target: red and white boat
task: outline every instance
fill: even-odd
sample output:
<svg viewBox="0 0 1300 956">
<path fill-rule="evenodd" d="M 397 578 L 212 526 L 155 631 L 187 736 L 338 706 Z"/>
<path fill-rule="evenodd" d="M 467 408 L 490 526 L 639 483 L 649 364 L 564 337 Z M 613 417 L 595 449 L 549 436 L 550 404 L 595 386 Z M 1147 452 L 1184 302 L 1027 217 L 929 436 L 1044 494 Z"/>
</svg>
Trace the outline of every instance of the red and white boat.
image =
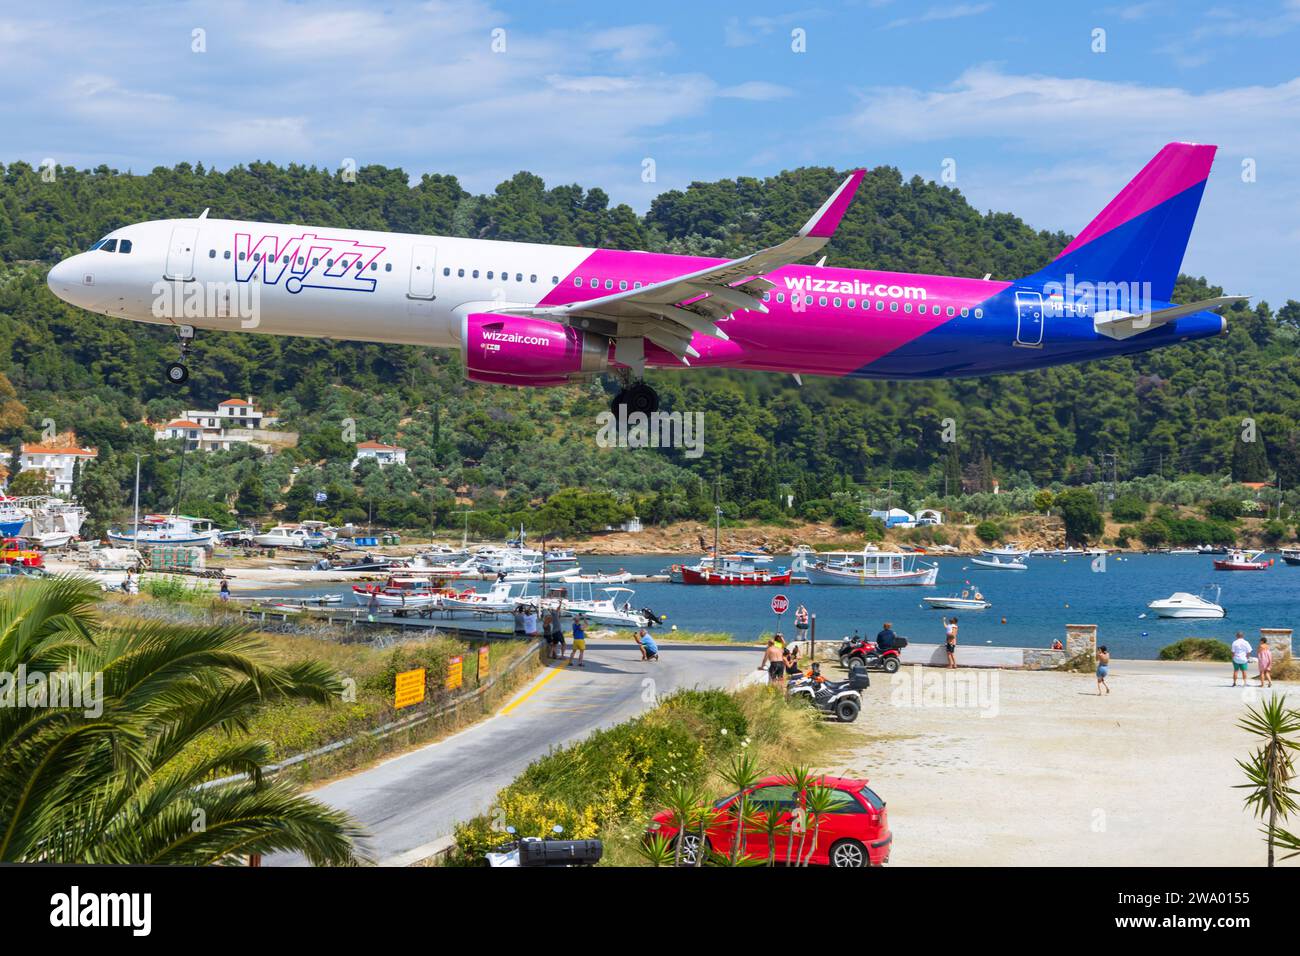
<svg viewBox="0 0 1300 956">
<path fill-rule="evenodd" d="M 352 589 L 357 606 L 368 607 L 373 599 L 377 606 L 387 608 L 417 609 L 439 605 L 443 597 L 455 595 L 453 587 L 435 586 L 429 577 L 405 575 L 392 575 L 382 584 L 354 585 Z"/>
<path fill-rule="evenodd" d="M 718 558 L 706 557 L 697 565 L 675 567 L 671 570 L 673 579 L 685 584 L 704 585 L 766 586 L 784 586 L 790 584 L 791 572 L 785 568 L 769 568 L 772 559 L 766 555 L 742 554 L 722 555 Z"/>
<path fill-rule="evenodd" d="M 1213 560 L 1214 570 L 1231 571 L 1264 570 L 1274 565 L 1272 559 L 1262 560 L 1263 551 L 1258 551 L 1251 553 L 1235 549 L 1229 551 L 1226 557 Z"/>
</svg>

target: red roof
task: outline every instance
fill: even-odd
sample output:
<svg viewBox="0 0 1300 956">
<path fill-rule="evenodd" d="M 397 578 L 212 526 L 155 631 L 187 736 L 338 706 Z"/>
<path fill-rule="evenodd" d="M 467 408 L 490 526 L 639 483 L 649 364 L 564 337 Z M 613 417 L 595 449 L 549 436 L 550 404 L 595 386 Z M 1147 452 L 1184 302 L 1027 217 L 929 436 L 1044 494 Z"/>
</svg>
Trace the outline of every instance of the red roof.
<svg viewBox="0 0 1300 956">
<path fill-rule="evenodd" d="M 398 446 L 389 445 L 372 441 L 357 443 L 357 449 L 395 451 L 404 451 L 404 449 Z"/>
<path fill-rule="evenodd" d="M 22 454 L 62 454 L 89 457 L 97 457 L 97 449 L 91 448 L 79 448 L 67 446 L 46 446 L 23 444 L 22 449 Z"/>
<path fill-rule="evenodd" d="M 174 428 L 178 427 L 183 428 L 203 428 L 204 426 L 188 420 L 175 420 L 168 423 L 164 428 Z"/>
<path fill-rule="evenodd" d="M 242 399 L 232 398 L 219 403 L 218 407 L 229 406 L 249 406 L 251 403 Z"/>
</svg>

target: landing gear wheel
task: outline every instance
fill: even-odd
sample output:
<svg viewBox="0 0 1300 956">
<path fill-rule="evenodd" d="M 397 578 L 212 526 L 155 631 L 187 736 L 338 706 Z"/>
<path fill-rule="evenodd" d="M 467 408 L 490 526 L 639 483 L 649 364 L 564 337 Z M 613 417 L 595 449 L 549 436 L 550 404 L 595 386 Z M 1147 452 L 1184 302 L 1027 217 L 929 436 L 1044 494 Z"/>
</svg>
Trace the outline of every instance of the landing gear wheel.
<svg viewBox="0 0 1300 956">
<path fill-rule="evenodd" d="M 184 364 L 177 362 L 171 364 L 167 367 L 166 374 L 168 381 L 173 384 L 178 385 L 185 383 L 188 379 L 189 375 L 189 370 Z"/>
<path fill-rule="evenodd" d="M 620 407 L 625 408 L 628 415 L 638 411 L 647 415 L 657 411 L 659 407 L 659 398 L 657 392 L 650 386 L 642 381 L 620 390 L 611 403 L 611 410 L 615 416 L 619 415 Z"/>
</svg>

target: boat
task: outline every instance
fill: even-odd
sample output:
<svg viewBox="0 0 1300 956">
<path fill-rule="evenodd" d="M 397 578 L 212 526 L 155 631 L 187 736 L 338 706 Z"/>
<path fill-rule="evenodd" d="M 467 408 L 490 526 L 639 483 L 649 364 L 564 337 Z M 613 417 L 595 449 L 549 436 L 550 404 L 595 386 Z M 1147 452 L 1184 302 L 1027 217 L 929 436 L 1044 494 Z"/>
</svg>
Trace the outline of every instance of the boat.
<svg viewBox="0 0 1300 956">
<path fill-rule="evenodd" d="M 1190 548 L 1170 548 L 1166 553 L 1173 555 L 1196 555 L 1199 553 L 1197 549 L 1188 547 Z"/>
<path fill-rule="evenodd" d="M 807 578 L 810 584 L 853 585 L 862 586 L 898 586 L 903 585 L 932 586 L 937 582 L 938 564 L 921 561 L 916 553 L 897 551 L 885 551 L 867 548 L 859 552 L 828 552 L 816 554 L 816 560 L 809 563 L 807 553 L 800 555 L 802 567 L 797 567 Z"/>
<path fill-rule="evenodd" d="M 1029 554 L 1029 550 L 1020 548 L 1012 544 L 1000 547 L 981 549 L 981 554 L 988 558 L 1018 560 L 1024 558 Z M 1056 552 L 1062 554 L 1070 552 L 1074 549 L 1066 549 Z"/>
<path fill-rule="evenodd" d="M 0 496 L 0 536 L 9 537 L 20 535 L 28 520 L 28 513 L 17 505 L 17 499 Z"/>
<path fill-rule="evenodd" d="M 396 563 L 396 559 L 385 556 L 379 556 L 367 554 L 358 558 L 336 562 L 324 557 L 319 560 L 312 566 L 312 570 L 336 572 L 358 572 L 387 570 Z"/>
<path fill-rule="evenodd" d="M 988 559 L 978 558 L 972 558 L 971 563 L 980 567 L 997 570 L 1011 570 L 1022 571 L 1028 569 L 1028 565 L 1022 561 L 1010 559 L 1004 560 L 997 558 Z"/>
<path fill-rule="evenodd" d="M 1176 592 L 1167 598 L 1150 602 L 1147 607 L 1159 617 L 1177 619 L 1216 619 L 1225 617 L 1225 609 L 1217 602 L 1222 589 L 1216 588 L 1215 601 L 1187 592 Z"/>
<path fill-rule="evenodd" d="M 1234 549 L 1229 551 L 1224 558 L 1213 560 L 1214 570 L 1229 571 L 1266 570 L 1273 565 L 1272 559 L 1262 559 L 1263 551 L 1248 552 L 1240 549 Z"/>
<path fill-rule="evenodd" d="M 632 572 L 622 570 L 616 573 L 610 574 L 601 573 L 573 575 L 565 579 L 566 583 L 597 585 L 619 585 L 631 582 L 633 578 Z"/>
<path fill-rule="evenodd" d="M 481 613 L 499 613 L 511 611 L 521 603 L 527 592 L 526 583 L 496 582 L 488 591 L 480 592 L 469 589 L 461 592 L 444 595 L 439 603 L 441 609 L 451 611 L 467 611 Z"/>
<path fill-rule="evenodd" d="M 577 559 L 576 555 L 573 549 L 569 548 L 555 548 L 545 552 L 544 559 L 548 565 L 553 564 L 575 563 Z"/>
<path fill-rule="evenodd" d="M 555 581 L 563 581 L 581 575 L 581 567 L 574 567 L 559 569 L 542 568 L 534 565 L 526 569 L 507 572 L 498 571 L 498 580 L 510 583 Z"/>
<path fill-rule="evenodd" d="M 251 540 L 260 547 L 279 548 L 300 548 L 313 550 L 327 546 L 333 540 L 318 529 L 305 527 L 298 525 L 277 525 L 266 532 L 254 535 Z"/>
<path fill-rule="evenodd" d="M 78 536 L 86 516 L 85 508 L 51 496 L 31 496 L 12 499 L 18 509 L 26 513 L 27 519 L 19 534 L 40 542 L 42 547 L 51 548 L 63 547 Z"/>
<path fill-rule="evenodd" d="M 772 557 L 745 553 L 719 556 L 707 556 L 695 565 L 674 567 L 674 579 L 680 578 L 680 583 L 692 585 L 769 586 L 784 586 L 790 584 L 791 572 L 783 567 L 771 568 Z"/>
<path fill-rule="evenodd" d="M 1282 559 L 1287 565 L 1294 566 L 1300 566 L 1300 549 L 1282 549 L 1280 553 Z"/>
<path fill-rule="evenodd" d="M 635 593 L 632 589 L 621 587 L 612 587 L 602 589 L 607 596 L 603 598 L 575 599 L 567 602 L 567 612 L 575 616 L 580 615 L 591 622 L 613 626 L 640 627 L 652 626 L 658 619 L 646 613 L 645 609 L 635 609 L 632 603 Z"/>
<path fill-rule="evenodd" d="M 439 606 L 442 599 L 455 593 L 452 589 L 433 585 L 429 578 L 420 576 L 392 575 L 382 584 L 354 585 L 352 589 L 354 600 L 358 606 L 368 607 L 373 599 L 379 607 L 390 608 L 414 609 Z"/>
<path fill-rule="evenodd" d="M 927 596 L 922 599 L 925 604 L 931 608 L 974 611 L 984 610 L 991 607 L 991 602 L 985 599 L 981 592 L 972 585 L 964 589 L 960 593 L 947 596 Z"/>
<path fill-rule="evenodd" d="M 209 548 L 214 545 L 221 532 L 209 520 L 183 515 L 151 514 L 146 516 L 129 531 L 108 530 L 107 537 L 111 544 L 118 547 L 192 546 Z"/>
</svg>

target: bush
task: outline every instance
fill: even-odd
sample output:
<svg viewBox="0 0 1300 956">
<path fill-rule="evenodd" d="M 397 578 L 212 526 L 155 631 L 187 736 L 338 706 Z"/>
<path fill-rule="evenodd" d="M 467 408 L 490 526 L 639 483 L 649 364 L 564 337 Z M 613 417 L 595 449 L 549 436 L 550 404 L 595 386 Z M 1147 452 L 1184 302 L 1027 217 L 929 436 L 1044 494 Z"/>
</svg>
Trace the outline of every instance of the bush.
<svg viewBox="0 0 1300 956">
<path fill-rule="evenodd" d="M 1162 660 L 1225 661 L 1230 661 L 1232 657 L 1230 646 L 1220 640 L 1207 638 L 1186 638 L 1161 649 L 1158 656 Z"/>
<path fill-rule="evenodd" d="M 1117 522 L 1127 523 L 1144 521 L 1147 511 L 1147 503 L 1135 495 L 1124 495 L 1115 499 L 1111 508 L 1111 517 Z"/>
<path fill-rule="evenodd" d="M 1225 522 L 1231 522 L 1240 517 L 1241 509 L 1240 502 L 1229 498 L 1221 498 L 1210 501 L 1204 509 L 1206 517 Z"/>
<path fill-rule="evenodd" d="M 987 544 L 995 543 L 1001 539 L 1003 535 L 1003 531 L 1000 525 L 990 520 L 986 520 L 979 523 L 975 529 L 975 534 L 979 539 Z"/>
</svg>

